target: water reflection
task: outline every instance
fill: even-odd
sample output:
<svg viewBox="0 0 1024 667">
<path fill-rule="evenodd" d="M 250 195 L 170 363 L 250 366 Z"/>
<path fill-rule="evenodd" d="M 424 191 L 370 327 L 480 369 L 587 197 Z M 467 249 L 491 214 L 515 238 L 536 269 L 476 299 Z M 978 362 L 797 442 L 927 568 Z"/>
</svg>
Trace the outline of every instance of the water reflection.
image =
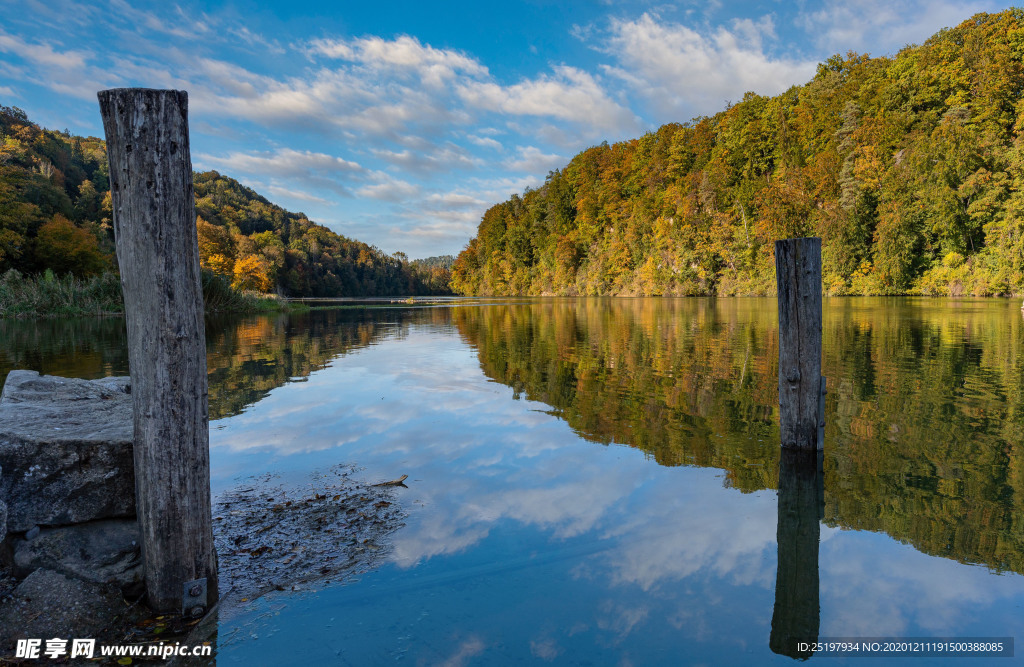
<svg viewBox="0 0 1024 667">
<path fill-rule="evenodd" d="M 0 319 L 0 382 L 4 381 L 8 372 L 14 369 L 34 370 L 41 373 L 93 379 L 106 376 L 127 374 L 127 354 L 125 320 L 119 317 L 99 318 L 61 318 L 24 320 L 16 319 Z"/>
<path fill-rule="evenodd" d="M 410 511 L 407 526 L 396 534 L 392 562 L 357 584 L 324 590 L 311 598 L 260 601 L 235 620 L 222 622 L 220 662 L 289 662 L 299 644 L 309 662 L 374 664 L 407 656 L 430 663 L 448 660 L 670 663 L 684 646 L 687 660 L 719 664 L 788 663 L 794 638 L 817 636 L 1013 634 L 1024 592 L 1024 553 L 1021 379 L 1024 375 L 1019 304 L 909 300 L 833 300 L 825 303 L 824 372 L 829 378 L 823 524 L 820 497 L 801 476 L 780 485 L 777 409 L 775 310 L 770 300 L 568 300 L 371 313 L 313 313 L 302 318 L 256 318 L 210 326 L 211 392 L 222 392 L 211 441 L 215 491 L 241 476 L 267 471 L 304 478 L 310 470 L 342 462 L 358 462 L 372 482 L 410 474 L 402 502 Z"/>
<path fill-rule="evenodd" d="M 518 386 L 480 376 L 481 358 L 501 360 L 483 333 L 505 342 L 519 319 L 494 306 L 496 330 L 466 327 L 487 319 L 487 313 L 451 312 L 466 347 L 445 326 L 413 323 L 402 340 L 389 340 L 357 351 L 304 383 L 273 392 L 254 409 L 225 421 L 213 440 L 217 470 L 311 468 L 333 460 L 359 461 L 371 481 L 411 475 L 402 501 L 410 510 L 407 526 L 395 535 L 394 561 L 355 584 L 320 591 L 311 600 L 260 602 L 228 628 L 222 655 L 229 661 L 284 658 L 297 641 L 308 648 L 310 661 L 343 659 L 362 665 L 407 658 L 434 664 L 458 656 L 487 663 L 538 660 L 608 663 L 671 664 L 683 651 L 686 661 L 726 664 L 789 662 L 792 657 L 769 650 L 781 635 L 822 636 L 989 633 L 1014 626 L 1024 594 L 1024 579 L 927 556 L 880 533 L 845 530 L 818 522 L 820 504 L 793 503 L 797 524 L 784 520 L 792 494 L 782 488 L 783 522 L 778 523 L 780 498 L 768 488 L 735 490 L 737 480 L 779 480 L 778 442 L 760 443 L 744 417 L 719 430 L 705 425 L 725 399 L 697 402 L 704 414 L 669 410 L 638 412 L 665 415 L 666 433 L 678 422 L 692 431 L 683 445 L 721 461 L 720 468 L 655 464 L 651 452 L 633 445 L 627 428 L 614 439 L 581 438 L 570 416 L 582 403 L 563 405 L 536 401 L 529 370 L 550 364 L 543 349 L 519 365 Z M 630 415 L 624 404 L 638 399 L 618 389 L 631 380 L 608 368 L 579 369 L 585 330 L 578 330 L 576 347 L 558 361 L 576 376 L 602 373 L 610 388 L 589 387 L 604 409 Z M 266 445 L 267 414 L 288 414 L 287 431 Z M 748 388 L 761 386 L 755 370 L 767 358 L 752 344 L 745 374 Z M 818 580 L 806 565 L 808 544 L 818 556 Z M 768 456 L 741 460 L 735 453 L 760 449 Z M 280 627 L 289 641 L 265 638 Z M 743 377 L 743 359 L 736 356 L 735 377 Z M 538 329 L 559 331 L 541 316 Z M 796 535 L 794 549 L 786 550 L 787 534 Z M 586 305 L 578 309 L 583 320 L 593 317 Z M 709 374 L 696 362 L 687 372 Z M 810 497 L 798 484 L 795 498 Z M 580 393 L 580 383 L 560 388 Z M 773 379 L 766 402 L 775 400 Z"/>
<path fill-rule="evenodd" d="M 819 556 L 820 522 L 824 506 L 824 481 L 822 452 L 782 448 L 780 456 L 777 532 L 778 561 L 770 646 L 773 652 L 795 658 L 809 658 L 814 651 L 802 647 L 817 643 L 820 620 L 819 583 Z"/>
<path fill-rule="evenodd" d="M 389 339 L 403 340 L 412 325 L 457 332 L 475 351 L 482 371 L 518 396 L 542 403 L 586 440 L 637 447 L 663 465 L 698 465 L 725 470 L 727 485 L 745 492 L 777 488 L 778 458 L 776 412 L 777 343 L 774 302 L 769 299 L 554 299 L 489 306 L 406 310 L 352 310 L 207 320 L 211 416 L 215 419 L 237 414 L 285 383 L 306 378 L 339 357 Z M 827 403 L 826 524 L 887 533 L 928 553 L 1024 573 L 1024 359 L 1021 355 L 1024 332 L 1017 302 L 1005 300 L 853 299 L 826 299 L 824 311 L 824 373 L 833 380 Z M 128 372 L 122 318 L 84 318 L 72 320 L 0 320 L 0 375 L 15 367 L 88 378 Z M 408 417 L 419 408 L 407 402 L 386 406 L 362 405 L 341 436 L 326 423 L 299 444 L 289 437 L 289 410 L 306 410 L 308 405 L 260 409 L 268 437 L 234 443 L 237 448 L 330 448 Z M 433 368 L 434 395 L 452 401 L 447 368 Z M 448 406 L 459 415 L 472 411 L 479 397 L 461 395 L 464 404 Z M 305 391 L 305 402 L 334 402 L 332 395 Z"/>
<path fill-rule="evenodd" d="M 312 314 L 244 316 L 208 316 L 206 322 L 207 356 L 210 418 L 214 420 L 237 414 L 264 398 L 271 390 L 288 382 L 301 381 L 311 373 L 327 366 L 332 360 L 390 337 L 401 338 L 412 320 L 430 322 L 438 319 L 435 311 L 419 311 L 411 318 L 405 318 L 396 310 L 371 312 L 361 308 Z M 42 373 L 89 379 L 129 373 L 125 324 L 123 317 L 101 318 L 34 319 L 28 320 L 0 319 L 0 384 L 11 369 L 28 369 Z"/>
<path fill-rule="evenodd" d="M 823 372 L 830 380 L 826 414 L 826 524 L 885 532 L 928 553 L 1024 573 L 1024 418 L 1022 328 L 1017 305 L 1008 300 L 830 299 L 825 302 L 823 330 Z M 663 465 L 697 465 L 724 469 L 730 486 L 746 491 L 776 487 L 778 466 L 777 387 L 777 335 L 774 305 L 771 300 L 611 299 L 582 301 L 564 300 L 456 311 L 453 315 L 463 337 L 476 347 L 483 372 L 523 396 L 547 404 L 582 437 L 600 443 L 620 442 L 641 449 Z"/>
</svg>

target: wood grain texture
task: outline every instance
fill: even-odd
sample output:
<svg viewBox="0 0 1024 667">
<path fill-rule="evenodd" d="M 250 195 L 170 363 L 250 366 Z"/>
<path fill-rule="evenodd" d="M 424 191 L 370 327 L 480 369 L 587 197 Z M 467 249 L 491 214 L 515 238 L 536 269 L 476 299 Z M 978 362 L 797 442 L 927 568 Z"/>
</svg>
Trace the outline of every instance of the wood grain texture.
<svg viewBox="0 0 1024 667">
<path fill-rule="evenodd" d="M 779 377 L 780 433 L 782 446 L 806 449 L 820 449 L 823 444 L 819 439 L 819 425 L 823 416 L 820 412 L 821 378 L 822 289 L 821 274 L 821 240 L 817 238 L 801 238 L 776 241 L 775 247 L 779 327 Z"/>
<path fill-rule="evenodd" d="M 204 324 L 187 115 L 187 93 L 179 90 L 116 89 L 98 92 L 107 144 L 116 249 L 125 301 L 133 407 L 137 511 L 140 525 L 147 594 L 150 605 L 158 611 L 180 611 L 184 581 L 207 577 L 210 601 L 217 599 L 217 574 L 211 522 L 207 380 Z"/>
</svg>

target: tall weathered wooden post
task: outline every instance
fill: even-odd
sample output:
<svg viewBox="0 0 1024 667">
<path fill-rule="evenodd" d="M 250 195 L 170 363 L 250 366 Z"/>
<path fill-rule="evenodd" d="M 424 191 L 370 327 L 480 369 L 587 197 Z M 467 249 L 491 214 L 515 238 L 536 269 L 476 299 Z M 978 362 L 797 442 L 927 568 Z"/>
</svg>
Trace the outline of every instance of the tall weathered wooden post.
<svg viewBox="0 0 1024 667">
<path fill-rule="evenodd" d="M 133 402 L 136 498 L 148 603 L 156 610 L 200 615 L 217 596 L 217 574 L 211 522 L 207 380 L 204 323 L 187 115 L 187 92 L 169 90 L 115 89 L 98 92 L 107 144 L 116 248 L 125 302 Z"/>
<path fill-rule="evenodd" d="M 775 241 L 779 323 L 779 390 L 781 451 L 779 477 L 777 540 L 778 559 L 775 601 L 769 646 L 776 653 L 802 659 L 810 657 L 818 637 L 820 621 L 819 583 L 819 539 L 824 500 L 823 467 L 825 377 L 821 377 L 822 323 L 821 241 L 818 237 Z"/>
<path fill-rule="evenodd" d="M 822 325 L 821 238 L 799 238 L 776 241 L 775 245 L 779 330 L 779 392 L 781 445 L 785 447 L 816 450 L 822 448 L 823 404 L 824 380 L 821 375 Z"/>
</svg>

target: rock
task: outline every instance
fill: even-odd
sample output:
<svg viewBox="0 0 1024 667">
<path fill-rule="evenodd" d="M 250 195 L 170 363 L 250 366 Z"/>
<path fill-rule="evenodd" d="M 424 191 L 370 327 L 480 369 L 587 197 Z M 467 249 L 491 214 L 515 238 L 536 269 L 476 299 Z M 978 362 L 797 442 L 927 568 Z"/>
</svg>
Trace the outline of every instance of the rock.
<svg viewBox="0 0 1024 667">
<path fill-rule="evenodd" d="M 129 378 L 117 377 L 90 381 L 39 375 L 32 371 L 17 370 L 9 373 L 0 398 L 0 497 L 8 503 L 7 531 L 23 532 L 35 525 L 56 526 L 117 517 L 131 517 L 135 515 L 132 404 Z"/>
<path fill-rule="evenodd" d="M 6 504 L 3 500 L 0 500 L 0 542 L 1 544 L 6 537 L 7 516 L 8 512 Z"/>
<path fill-rule="evenodd" d="M 139 588 L 143 579 L 139 530 L 135 519 L 97 521 L 73 526 L 42 529 L 35 539 L 14 541 L 14 574 L 24 576 L 39 568 L 43 568 L 94 583 L 113 583 L 130 590 Z"/>
<path fill-rule="evenodd" d="M 109 627 L 125 611 L 125 606 L 116 588 L 70 578 L 48 569 L 38 569 L 26 578 L 0 605 L 0 652 L 7 656 L 14 655 L 15 643 L 18 638 L 96 638 L 103 629 Z"/>
</svg>

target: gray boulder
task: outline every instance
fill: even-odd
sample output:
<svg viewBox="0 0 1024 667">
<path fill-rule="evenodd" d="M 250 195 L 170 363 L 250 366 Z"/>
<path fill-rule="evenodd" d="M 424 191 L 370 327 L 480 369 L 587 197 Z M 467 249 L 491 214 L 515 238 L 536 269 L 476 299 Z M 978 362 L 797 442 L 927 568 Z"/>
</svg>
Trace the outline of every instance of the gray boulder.
<svg viewBox="0 0 1024 667">
<path fill-rule="evenodd" d="M 143 580 L 139 528 L 134 518 L 91 522 L 73 526 L 41 529 L 37 537 L 31 540 L 19 539 L 14 542 L 14 575 L 25 576 L 39 568 L 49 569 L 65 575 L 96 583 L 113 583 L 130 590 L 138 588 Z"/>
<path fill-rule="evenodd" d="M 14 655 L 16 640 L 20 638 L 95 638 L 125 612 L 125 606 L 116 588 L 69 578 L 59 573 L 40 568 L 26 578 L 13 592 L 11 596 L 0 602 L 0 651 L 6 656 Z"/>
<path fill-rule="evenodd" d="M 7 503 L 7 531 L 23 532 L 35 525 L 52 526 L 135 515 L 132 404 L 129 378 L 119 377 L 91 381 L 40 375 L 32 371 L 17 370 L 9 373 L 0 398 L 0 497 Z"/>
</svg>

